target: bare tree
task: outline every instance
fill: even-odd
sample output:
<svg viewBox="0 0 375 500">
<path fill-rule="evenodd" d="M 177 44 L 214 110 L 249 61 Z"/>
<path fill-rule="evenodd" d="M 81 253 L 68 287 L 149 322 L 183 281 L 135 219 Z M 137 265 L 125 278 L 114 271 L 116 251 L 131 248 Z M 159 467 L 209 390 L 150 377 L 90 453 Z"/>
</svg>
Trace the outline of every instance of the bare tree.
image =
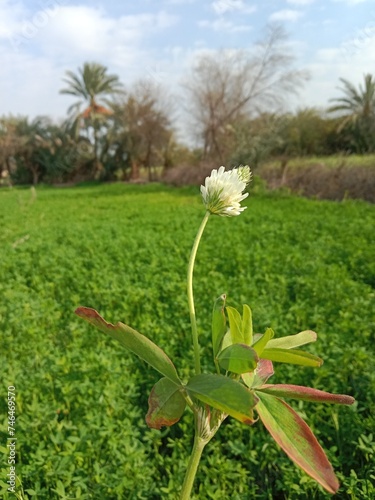
<svg viewBox="0 0 375 500">
<path fill-rule="evenodd" d="M 198 134 L 203 146 L 203 157 L 224 162 L 232 143 L 231 129 L 237 120 L 252 117 L 261 112 L 273 111 L 284 102 L 291 93 L 295 92 L 307 77 L 306 73 L 295 69 L 293 65 L 294 60 L 286 43 L 287 37 L 281 26 L 268 26 L 264 39 L 249 50 L 225 50 L 201 56 L 192 71 L 185 86 L 188 94 L 188 110 L 191 115 L 194 129 Z"/>
</svg>

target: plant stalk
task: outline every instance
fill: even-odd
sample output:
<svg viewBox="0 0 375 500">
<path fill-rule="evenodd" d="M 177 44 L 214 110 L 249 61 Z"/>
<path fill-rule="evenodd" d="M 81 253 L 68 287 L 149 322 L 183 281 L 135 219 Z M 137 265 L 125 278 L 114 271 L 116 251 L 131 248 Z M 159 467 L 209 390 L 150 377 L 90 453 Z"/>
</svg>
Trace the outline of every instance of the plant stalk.
<svg viewBox="0 0 375 500">
<path fill-rule="evenodd" d="M 191 251 L 188 269 L 187 278 L 187 292 L 191 326 L 192 335 L 194 352 L 195 368 L 195 374 L 197 375 L 201 373 L 200 360 L 199 346 L 195 310 L 193 292 L 193 275 L 194 265 L 198 247 L 204 230 L 211 212 L 207 211 L 203 219 L 197 234 Z"/>
<path fill-rule="evenodd" d="M 203 450 L 208 441 L 202 438 L 196 433 L 195 435 L 193 447 L 189 461 L 184 481 L 181 492 L 180 500 L 189 500 L 194 482 L 195 477 Z"/>
</svg>

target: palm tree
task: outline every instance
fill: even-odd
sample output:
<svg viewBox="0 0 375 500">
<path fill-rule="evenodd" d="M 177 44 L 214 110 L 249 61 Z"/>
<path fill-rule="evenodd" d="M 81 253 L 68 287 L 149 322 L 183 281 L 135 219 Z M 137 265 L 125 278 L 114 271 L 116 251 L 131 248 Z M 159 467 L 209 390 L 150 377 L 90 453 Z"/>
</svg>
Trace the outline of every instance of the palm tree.
<svg viewBox="0 0 375 500">
<path fill-rule="evenodd" d="M 339 112 L 343 116 L 338 130 L 341 131 L 345 128 L 350 129 L 359 152 L 369 152 L 375 150 L 375 142 L 374 138 L 375 126 L 375 78 L 370 74 L 364 75 L 364 88 L 360 84 L 358 89 L 349 81 L 342 78 L 340 79 L 343 84 L 343 88 L 339 89 L 344 93 L 344 97 L 332 99 L 337 104 L 329 108 L 329 112 Z"/>
<path fill-rule="evenodd" d="M 108 116 L 112 115 L 112 110 L 108 107 L 108 98 L 117 93 L 122 93 L 122 85 L 117 75 L 108 75 L 106 66 L 96 63 L 91 63 L 85 62 L 82 68 L 78 68 L 78 75 L 71 71 L 66 72 L 67 77 L 62 80 L 69 85 L 60 91 L 61 94 L 67 94 L 79 97 L 80 101 L 76 102 L 68 109 L 68 113 L 73 117 L 72 125 L 77 132 L 84 122 L 89 130 L 91 126 L 93 130 L 94 152 L 94 167 L 95 173 L 99 172 L 101 168 L 99 150 L 99 134 L 105 120 Z M 86 105 L 85 109 L 81 112 L 82 105 Z"/>
</svg>

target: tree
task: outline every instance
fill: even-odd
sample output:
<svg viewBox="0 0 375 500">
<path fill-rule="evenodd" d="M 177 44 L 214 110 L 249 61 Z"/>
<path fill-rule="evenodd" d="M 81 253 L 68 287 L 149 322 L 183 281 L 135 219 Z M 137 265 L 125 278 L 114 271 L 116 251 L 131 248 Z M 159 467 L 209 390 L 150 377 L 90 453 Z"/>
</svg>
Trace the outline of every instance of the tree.
<svg viewBox="0 0 375 500">
<path fill-rule="evenodd" d="M 87 162 L 87 150 L 92 151 L 92 145 L 82 139 L 78 142 L 67 134 L 63 127 L 53 124 L 48 117 L 38 117 L 31 121 L 26 117 L 9 117 L 0 118 L 0 175 L 9 182 L 13 180 L 17 183 L 31 183 L 35 185 L 42 180 L 49 182 L 65 182 L 72 179 L 76 174 L 80 166 Z"/>
<path fill-rule="evenodd" d="M 60 126 L 54 125 L 48 117 L 40 116 L 31 121 L 26 117 L 19 119 L 16 128 L 16 133 L 18 137 L 18 146 L 14 156 L 17 167 L 15 174 L 18 182 L 31 182 L 35 185 L 42 180 L 55 181 L 59 181 L 62 174 L 66 171 L 74 168 L 68 154 L 68 150 L 64 146 L 66 135 Z"/>
<path fill-rule="evenodd" d="M 40 161 L 39 152 L 41 148 L 48 148 L 51 146 L 46 129 L 49 122 L 48 118 L 44 117 L 37 117 L 31 121 L 26 117 L 19 117 L 11 119 L 8 126 L 9 137 L 12 141 L 13 147 L 9 152 L 15 165 L 12 172 L 18 182 L 32 182 L 33 186 L 37 184 L 44 172 L 44 167 Z"/>
<path fill-rule="evenodd" d="M 106 67 L 96 63 L 91 63 L 85 62 L 82 68 L 78 68 L 78 75 L 71 71 L 66 71 L 67 77 L 63 80 L 68 86 L 60 91 L 61 94 L 66 94 L 76 96 L 81 100 L 69 107 L 68 113 L 73 114 L 72 126 L 77 132 L 83 125 L 87 127 L 89 138 L 90 136 L 90 129 L 92 130 L 94 161 L 94 172 L 97 174 L 101 169 L 99 145 L 100 134 L 108 116 L 112 114 L 111 110 L 108 106 L 108 98 L 122 91 L 122 85 L 116 75 L 108 75 Z M 81 112 L 82 105 L 86 105 L 85 109 Z"/>
<path fill-rule="evenodd" d="M 126 157 L 131 169 L 131 177 L 134 181 L 139 178 L 139 170 L 141 166 L 148 170 L 149 180 L 152 180 L 152 166 L 161 166 L 165 163 L 173 133 L 171 126 L 169 104 L 161 87 L 148 80 L 140 80 L 132 88 L 124 101 L 117 103 L 114 107 L 114 122 L 115 136 L 113 140 L 117 145 L 117 156 L 121 150 L 121 155 Z"/>
<path fill-rule="evenodd" d="M 343 139 L 336 131 L 336 122 L 324 112 L 315 108 L 303 108 L 298 110 L 293 114 L 289 113 L 282 115 L 281 140 L 274 150 L 275 154 L 282 154 L 288 156 L 306 156 L 330 154 L 346 150 Z"/>
<path fill-rule="evenodd" d="M 262 41 L 254 46 L 252 50 L 228 50 L 201 56 L 193 68 L 185 87 L 188 93 L 189 105 L 189 111 L 192 117 L 194 129 L 198 132 L 199 138 L 203 144 L 204 157 L 210 159 L 224 163 L 234 146 L 231 136 L 230 131 L 237 121 L 253 117 L 262 112 L 270 112 L 282 104 L 289 95 L 297 90 L 305 78 L 306 74 L 293 68 L 293 59 L 286 45 L 286 36 L 282 28 L 277 26 L 267 27 L 266 36 Z"/>
<path fill-rule="evenodd" d="M 229 160 L 227 162 L 229 166 L 235 166 L 241 164 L 251 164 L 252 169 L 257 168 L 259 164 L 268 159 L 275 149 L 280 146 L 283 142 L 282 134 L 285 121 L 283 116 L 272 113 L 260 113 L 259 115 L 251 119 L 245 117 L 236 121 L 229 131 L 233 136 L 233 146 Z"/>
<path fill-rule="evenodd" d="M 64 127 L 56 125 L 52 123 L 47 123 L 44 128 L 43 133 L 43 141 L 36 146 L 34 155 L 42 169 L 43 173 L 43 181 L 50 183 L 58 183 L 71 182 L 72 180 L 89 178 L 92 174 L 92 156 L 93 146 L 88 139 L 81 137 L 78 141 L 66 131 Z"/>
<path fill-rule="evenodd" d="M 352 134 L 353 147 L 359 153 L 375 152 L 375 78 L 370 74 L 364 75 L 364 86 L 359 85 L 358 89 L 351 83 L 347 80 L 342 78 L 340 80 L 344 86 L 340 90 L 344 93 L 343 97 L 331 99 L 336 104 L 328 108 L 330 112 L 338 113 L 341 118 L 341 122 L 338 129 L 339 132 L 346 129 Z"/>
<path fill-rule="evenodd" d="M 15 168 L 15 156 L 21 145 L 21 140 L 17 131 L 17 127 L 20 119 L 12 116 L 7 117 L 2 117 L 0 120 L 0 180 L 5 179 L 7 183 L 11 183 L 11 176 L 14 172 Z"/>
</svg>

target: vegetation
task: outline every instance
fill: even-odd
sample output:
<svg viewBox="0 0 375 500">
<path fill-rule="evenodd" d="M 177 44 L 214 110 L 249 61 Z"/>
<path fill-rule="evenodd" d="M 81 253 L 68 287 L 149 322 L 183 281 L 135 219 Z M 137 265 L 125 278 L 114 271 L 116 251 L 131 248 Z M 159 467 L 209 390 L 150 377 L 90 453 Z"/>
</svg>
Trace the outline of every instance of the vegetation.
<svg viewBox="0 0 375 500">
<path fill-rule="evenodd" d="M 223 165 L 228 167 L 249 164 L 255 169 L 267 162 L 281 161 L 282 169 L 293 159 L 320 156 L 349 157 L 356 154 L 365 155 L 375 153 L 375 82 L 373 74 L 366 74 L 362 85 L 356 86 L 344 79 L 338 95 L 328 109 L 303 108 L 292 113 L 284 111 L 285 99 L 298 91 L 307 75 L 294 65 L 294 59 L 284 33 L 279 27 L 267 28 L 264 38 L 245 51 L 227 50 L 202 56 L 194 61 L 185 79 L 181 95 L 177 98 L 151 78 L 126 86 L 103 65 L 87 61 L 75 72 L 68 70 L 60 93 L 80 98 L 69 107 L 66 123 L 54 124 L 46 117 L 29 118 L 8 116 L 0 118 L 0 185 L 51 183 L 74 183 L 82 181 L 149 180 L 171 179 L 174 184 L 196 181 L 207 170 Z M 349 196 L 361 196 L 363 183 L 372 186 L 371 171 L 350 172 L 336 196 L 340 200 L 345 192 Z M 190 148 L 187 141 L 181 139 L 180 125 L 176 121 L 184 107 L 185 128 L 190 123 L 195 144 Z M 300 171 L 298 183 L 289 183 L 289 188 L 312 195 L 326 196 L 322 190 L 310 190 L 311 181 L 301 187 L 306 172 Z M 347 190 L 346 185 L 356 183 L 354 190 Z M 313 175 L 322 175 L 318 167 Z M 197 172 L 191 172 L 192 167 L 197 167 Z M 373 201 L 367 194 L 363 198 Z"/>
<path fill-rule="evenodd" d="M 112 322 L 122 318 L 160 345 L 174 359 L 182 359 L 178 369 L 182 376 L 188 372 L 180 354 L 190 347 L 190 327 L 185 295 L 185 264 L 202 210 L 196 188 L 173 189 L 157 184 L 142 186 L 117 184 L 58 189 L 49 188 L 1 190 L 0 195 L 2 222 L 0 253 L 2 267 L 0 318 L 2 337 L 1 362 L 3 384 L 16 386 L 18 474 L 22 482 L 25 499 L 174 499 L 182 481 L 191 444 L 184 436 L 193 416 L 188 412 L 174 427 L 159 431 L 146 427 L 147 396 L 158 378 L 153 370 L 73 315 L 77 305 L 91 305 Z M 374 498 L 375 407 L 374 324 L 373 306 L 375 278 L 373 228 L 374 206 L 356 200 L 339 203 L 307 200 L 283 194 L 267 193 L 257 183 L 246 203 L 249 208 L 236 220 L 212 220 L 198 253 L 195 273 L 196 309 L 201 338 L 203 370 L 208 370 L 212 351 L 209 320 L 214 298 L 226 291 L 229 305 L 238 307 L 245 302 L 252 306 L 256 331 L 263 331 L 270 324 L 278 337 L 311 328 L 318 333 L 318 342 L 309 351 L 323 355 L 325 365 L 317 369 L 280 366 L 275 383 L 282 380 L 354 396 L 358 402 L 352 407 L 337 408 L 301 402 L 292 405 L 312 427 L 339 476 L 341 486 L 337 498 L 350 500 Z M 194 498 L 201 500 L 231 498 L 239 500 L 279 498 L 310 500 L 329 497 L 279 450 L 258 422 L 248 428 L 232 420 L 224 423 L 215 441 L 209 444 L 200 469 Z M 4 421 L 0 428 L 4 444 L 6 430 Z M 0 483 L 1 495 L 7 500 L 4 483 Z M 6 414 L 5 400 L 0 401 L 0 410 Z"/>
<path fill-rule="evenodd" d="M 352 145 L 356 152 L 361 153 L 366 153 L 375 152 L 375 80 L 371 74 L 367 74 L 364 78 L 364 87 L 360 86 L 358 90 L 348 81 L 342 78 L 344 97 L 335 99 L 336 105 L 330 108 L 330 112 L 338 112 L 343 115 L 340 125 L 341 130 L 346 129 L 349 131 Z"/>
<path fill-rule="evenodd" d="M 259 168 L 258 172 L 270 188 L 285 188 L 305 196 L 335 200 L 343 200 L 347 198 L 359 198 L 374 203 L 375 199 L 375 155 L 362 155 L 295 158 L 288 160 L 284 158 L 266 162 Z"/>
<path fill-rule="evenodd" d="M 236 128 L 239 123 L 250 122 L 255 115 L 279 105 L 302 84 L 304 73 L 293 68 L 294 59 L 285 46 L 285 32 L 280 27 L 268 29 L 264 38 L 252 51 L 227 51 L 201 56 L 193 67 L 190 77 L 185 86 L 188 94 L 189 108 L 195 132 L 203 145 L 202 155 L 204 160 L 218 161 L 221 165 L 227 163 L 238 142 Z"/>
<path fill-rule="evenodd" d="M 141 167 L 146 170 L 149 181 L 153 180 L 152 167 L 168 167 L 171 150 L 175 144 L 171 122 L 169 116 L 171 111 L 167 96 L 164 96 L 160 86 L 150 81 L 140 79 L 124 99 L 114 104 L 114 120 L 111 131 L 111 136 L 107 138 L 107 165 L 110 165 L 111 158 L 108 152 L 112 152 L 112 162 L 116 159 L 117 168 L 121 168 L 125 160 L 131 171 L 130 176 L 132 180 L 139 180 Z"/>
<path fill-rule="evenodd" d="M 107 75 L 107 68 L 99 64 L 93 63 L 85 63 L 78 76 L 68 70 L 67 77 L 64 81 L 68 84 L 67 88 L 61 90 L 60 93 L 76 96 L 82 99 L 71 106 L 69 110 L 73 115 L 72 128 L 76 131 L 84 125 L 87 130 L 87 136 L 90 137 L 90 129 L 92 129 L 93 145 L 93 152 L 94 176 L 96 177 L 102 168 L 99 157 L 99 134 L 106 134 L 106 124 L 105 117 L 112 114 L 111 110 L 100 104 L 99 99 L 112 96 L 120 91 L 122 87 L 117 75 Z M 83 102 L 88 105 L 83 112 L 79 112 Z"/>
</svg>

